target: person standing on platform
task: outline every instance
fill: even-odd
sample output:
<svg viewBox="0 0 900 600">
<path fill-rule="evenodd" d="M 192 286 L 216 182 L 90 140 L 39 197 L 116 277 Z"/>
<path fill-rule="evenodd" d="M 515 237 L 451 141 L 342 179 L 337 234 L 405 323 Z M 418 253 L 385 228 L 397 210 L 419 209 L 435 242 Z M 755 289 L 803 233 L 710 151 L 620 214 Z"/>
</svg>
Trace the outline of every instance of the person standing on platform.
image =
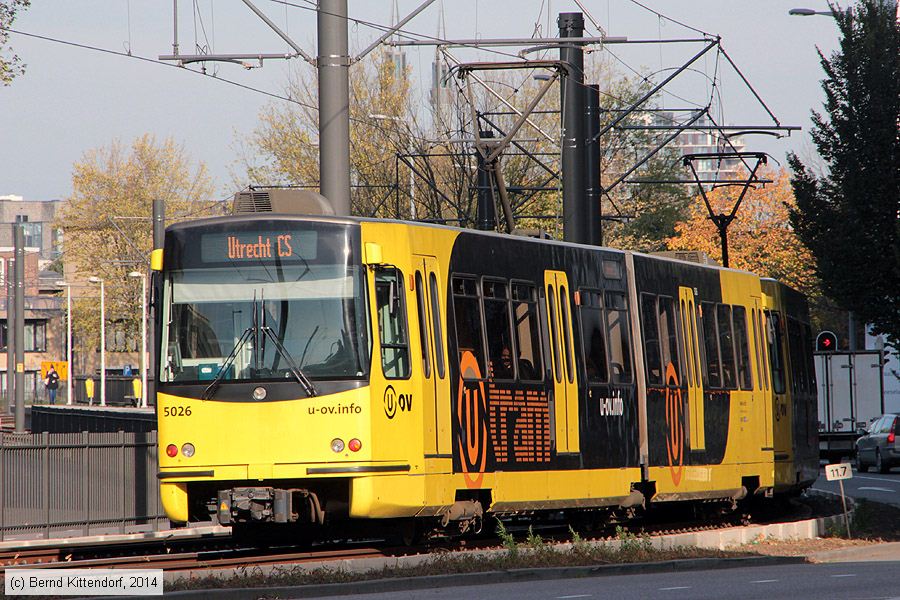
<svg viewBox="0 0 900 600">
<path fill-rule="evenodd" d="M 56 396 L 59 385 L 60 377 L 51 364 L 48 369 L 44 383 L 48 392 L 49 400 L 51 405 L 55 404 Z"/>
</svg>

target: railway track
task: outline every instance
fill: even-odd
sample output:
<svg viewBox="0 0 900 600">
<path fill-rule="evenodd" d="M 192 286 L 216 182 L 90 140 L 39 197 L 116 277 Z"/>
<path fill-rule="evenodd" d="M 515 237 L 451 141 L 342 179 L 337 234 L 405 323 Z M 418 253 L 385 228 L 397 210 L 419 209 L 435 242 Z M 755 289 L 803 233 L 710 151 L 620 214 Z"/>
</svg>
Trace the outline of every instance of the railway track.
<svg viewBox="0 0 900 600">
<path fill-rule="evenodd" d="M 356 543 L 326 544 L 314 549 L 289 545 L 258 547 L 237 544 L 231 540 L 169 543 L 146 543 L 97 548 L 50 547 L 0 553 L 0 567 L 25 566 L 33 568 L 151 568 L 174 572 L 181 571 L 274 565 L 296 565 L 368 558 L 378 558 L 438 552 L 460 552 L 503 548 L 500 540 L 490 537 L 474 538 L 440 538 L 412 547 L 387 547 L 384 541 L 367 540 Z M 740 515 L 738 524 L 732 519 L 719 522 L 702 521 L 629 523 L 628 528 L 618 528 L 614 525 L 594 530 L 581 537 L 590 541 L 607 541 L 619 538 L 623 531 L 631 535 L 659 536 L 722 529 L 752 522 L 756 524 L 796 521 L 812 517 L 813 509 L 804 503 L 794 503 L 786 514 Z M 572 539 L 567 525 L 561 523 L 541 526 L 535 529 L 547 542 L 565 542 Z M 530 527 L 524 524 L 513 524 L 507 529 L 517 537 L 523 537 Z"/>
</svg>

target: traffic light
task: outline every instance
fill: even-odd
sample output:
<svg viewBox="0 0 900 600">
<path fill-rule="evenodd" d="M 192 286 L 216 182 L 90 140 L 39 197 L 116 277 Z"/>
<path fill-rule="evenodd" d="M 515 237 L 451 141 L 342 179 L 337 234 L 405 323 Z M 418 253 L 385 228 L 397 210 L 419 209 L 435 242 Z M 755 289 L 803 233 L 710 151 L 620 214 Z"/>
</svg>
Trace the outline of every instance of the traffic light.
<svg viewBox="0 0 900 600">
<path fill-rule="evenodd" d="M 821 331 L 816 338 L 816 352 L 835 352 L 837 349 L 837 337 L 832 331 Z"/>
</svg>

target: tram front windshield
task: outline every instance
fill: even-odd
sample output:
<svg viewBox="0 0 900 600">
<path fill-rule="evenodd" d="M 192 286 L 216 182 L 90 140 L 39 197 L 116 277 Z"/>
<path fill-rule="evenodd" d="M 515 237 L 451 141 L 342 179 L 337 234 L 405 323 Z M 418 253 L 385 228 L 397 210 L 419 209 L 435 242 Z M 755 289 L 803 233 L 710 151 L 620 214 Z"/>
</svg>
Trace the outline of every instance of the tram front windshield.
<svg viewBox="0 0 900 600">
<path fill-rule="evenodd" d="M 162 382 L 182 382 L 267 380 L 293 378 L 295 367 L 311 379 L 358 379 L 368 376 L 369 350 L 364 269 L 353 261 L 349 236 L 327 241 L 313 230 L 287 234 L 293 242 L 290 258 L 267 257 L 264 241 L 277 236 L 254 231 L 247 233 L 217 233 L 206 237 L 206 264 L 196 264 L 204 255 L 186 258 L 185 263 L 193 263 L 196 268 L 170 269 L 164 288 L 164 322 L 160 371 Z M 226 261 L 207 248 L 221 241 L 227 245 Z M 323 242 L 333 251 L 319 252 Z"/>
</svg>

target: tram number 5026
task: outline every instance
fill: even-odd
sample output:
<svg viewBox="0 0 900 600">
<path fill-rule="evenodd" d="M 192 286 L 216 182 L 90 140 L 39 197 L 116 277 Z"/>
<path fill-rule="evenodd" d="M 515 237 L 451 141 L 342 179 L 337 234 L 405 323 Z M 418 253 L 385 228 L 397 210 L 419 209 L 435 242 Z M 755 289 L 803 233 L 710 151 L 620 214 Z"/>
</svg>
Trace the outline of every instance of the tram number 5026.
<svg viewBox="0 0 900 600">
<path fill-rule="evenodd" d="M 164 417 L 176 417 L 191 416 L 191 408 L 184 406 L 175 406 L 171 407 L 164 407 L 163 413 Z"/>
</svg>

